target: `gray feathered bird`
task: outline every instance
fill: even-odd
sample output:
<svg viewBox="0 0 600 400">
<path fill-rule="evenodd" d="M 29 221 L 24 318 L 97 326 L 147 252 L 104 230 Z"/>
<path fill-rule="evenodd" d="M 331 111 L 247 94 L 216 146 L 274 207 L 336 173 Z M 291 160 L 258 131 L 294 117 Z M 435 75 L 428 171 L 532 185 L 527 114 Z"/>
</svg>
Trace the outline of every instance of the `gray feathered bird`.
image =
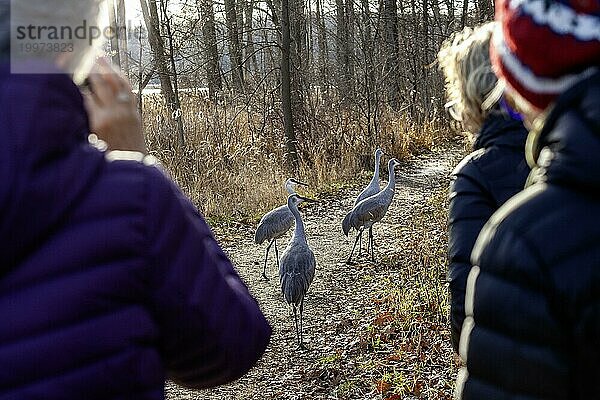
<svg viewBox="0 0 600 400">
<path fill-rule="evenodd" d="M 380 162 L 381 158 L 385 153 L 382 149 L 377 149 L 375 152 L 375 168 L 373 176 L 370 182 L 357 197 L 354 204 L 355 205 L 366 198 L 373 196 L 381 191 L 379 181 L 380 166 Z"/>
<path fill-rule="evenodd" d="M 361 201 L 378 193 L 381 191 L 379 180 L 380 168 L 380 162 L 381 158 L 385 153 L 382 149 L 378 148 L 375 152 L 375 167 L 373 176 L 370 182 L 357 197 L 354 203 L 354 207 Z M 362 252 L 362 230 L 359 234 L 359 257 Z"/>
<path fill-rule="evenodd" d="M 372 229 L 373 224 L 379 222 L 385 215 L 393 199 L 395 191 L 395 173 L 394 168 L 400 163 L 395 159 L 391 159 L 388 164 L 389 172 L 389 181 L 386 187 L 376 195 L 367 198 L 361 201 L 347 214 L 342 223 L 342 230 L 347 237 L 351 228 L 358 230 L 357 237 L 347 262 L 350 262 L 357 243 L 365 229 L 369 229 L 369 245 L 371 248 L 371 256 L 374 261 L 374 245 Z"/>
<path fill-rule="evenodd" d="M 266 273 L 266 269 L 269 252 L 274 243 L 278 269 L 279 267 L 279 257 L 277 245 L 277 239 L 283 236 L 294 224 L 294 217 L 286 204 L 272 210 L 263 216 L 258 224 L 254 239 L 255 243 L 259 245 L 268 240 L 269 244 L 266 250 L 263 272 L 264 279 L 268 280 Z M 294 194 L 296 185 L 308 186 L 308 185 L 295 179 L 291 178 L 286 181 L 284 186 L 289 195 Z"/>
<path fill-rule="evenodd" d="M 288 197 L 288 206 L 294 216 L 296 226 L 292 239 L 282 255 L 279 273 L 281 288 L 286 302 L 292 306 L 293 310 L 298 348 L 305 349 L 302 337 L 302 328 L 303 308 L 304 298 L 314 278 L 316 265 L 315 255 L 307 243 L 303 221 L 298 210 L 298 205 L 305 201 L 312 202 L 316 201 L 295 194 Z"/>
</svg>

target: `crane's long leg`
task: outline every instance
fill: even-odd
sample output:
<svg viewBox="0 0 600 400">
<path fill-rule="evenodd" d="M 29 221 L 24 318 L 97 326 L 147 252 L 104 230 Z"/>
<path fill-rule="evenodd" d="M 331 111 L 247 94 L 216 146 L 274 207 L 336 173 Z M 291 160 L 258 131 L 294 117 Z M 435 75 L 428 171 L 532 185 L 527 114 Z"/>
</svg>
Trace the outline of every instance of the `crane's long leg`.
<svg viewBox="0 0 600 400">
<path fill-rule="evenodd" d="M 354 252 L 356 246 L 359 241 L 360 238 L 363 231 L 362 227 L 361 229 L 357 235 L 355 242 L 349 257 L 346 263 L 348 264 L 351 262 L 352 256 Z"/>
<path fill-rule="evenodd" d="M 362 253 L 362 231 L 363 230 L 359 231 L 358 236 L 360 238 L 359 241 L 359 250 L 358 257 L 360 257 Z"/>
<path fill-rule="evenodd" d="M 269 280 L 266 274 L 266 270 L 268 258 L 268 255 L 271 247 L 274 241 L 275 240 L 271 240 L 266 250 L 266 252 L 263 270 L 263 275 L 262 273 L 263 278 L 267 281 Z"/>
<path fill-rule="evenodd" d="M 276 239 L 274 239 L 275 249 L 276 258 L 277 262 L 277 266 L 278 272 L 280 268 L 280 264 L 278 251 Z"/>
<path fill-rule="evenodd" d="M 371 253 L 371 230 L 369 227 L 369 231 L 367 245 L 367 255 L 370 255 Z"/>
<path fill-rule="evenodd" d="M 371 249 L 371 257 L 373 262 L 375 262 L 374 247 L 374 237 L 372 229 L 372 227 L 370 227 L 369 230 L 369 241 Z"/>
<path fill-rule="evenodd" d="M 300 315 L 300 336 L 299 347 L 301 350 L 305 350 L 308 349 L 304 346 L 303 341 L 303 309 L 304 297 L 301 301 L 300 306 L 300 311 L 299 309 Z"/>
<path fill-rule="evenodd" d="M 298 326 L 297 312 L 297 308 L 295 304 L 292 304 L 293 310 L 295 327 L 296 337 L 297 343 L 300 348 L 300 336 Z"/>
</svg>

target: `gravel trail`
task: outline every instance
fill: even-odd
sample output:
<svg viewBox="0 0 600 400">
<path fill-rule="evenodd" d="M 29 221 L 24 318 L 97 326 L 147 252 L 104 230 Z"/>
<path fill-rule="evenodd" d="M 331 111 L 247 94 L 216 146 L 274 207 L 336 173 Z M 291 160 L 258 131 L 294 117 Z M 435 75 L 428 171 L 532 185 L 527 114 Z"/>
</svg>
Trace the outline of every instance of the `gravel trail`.
<svg viewBox="0 0 600 400">
<path fill-rule="evenodd" d="M 356 197 L 362 188 L 351 190 L 320 198 L 321 202 L 300 210 L 306 226 L 308 241 L 316 256 L 318 270 L 305 300 L 304 321 L 304 338 L 308 351 L 296 350 L 294 325 L 291 310 L 284 301 L 280 289 L 273 248 L 269 257 L 267 274 L 271 279 L 267 282 L 261 279 L 262 265 L 265 247 L 253 244 L 253 227 L 241 225 L 217 231 L 216 235 L 223 248 L 233 261 L 237 270 L 259 302 L 273 329 L 273 336 L 265 354 L 254 369 L 237 382 L 211 390 L 194 391 L 168 383 L 166 391 L 167 399 L 262 399 L 338 399 L 331 389 L 339 379 L 336 373 L 320 367 L 324 359 L 339 350 L 356 346 L 356 336 L 352 332 L 372 302 L 373 294 L 366 289 L 377 265 L 362 259 L 354 265 L 347 265 L 345 261 L 353 244 L 353 237 L 347 238 L 342 234 L 341 223 L 344 216 L 351 208 Z M 383 260 L 397 252 L 403 244 L 403 232 L 409 219 L 427 200 L 433 191 L 448 184 L 448 175 L 459 160 L 462 153 L 458 145 L 407 161 L 398 168 L 396 192 L 392 205 L 383 221 L 374 227 L 377 260 Z M 291 232 L 278 241 L 280 256 L 291 236 Z M 377 393 L 364 393 L 361 399 L 382 399 Z M 382 171 L 383 186 L 387 177 Z"/>
</svg>

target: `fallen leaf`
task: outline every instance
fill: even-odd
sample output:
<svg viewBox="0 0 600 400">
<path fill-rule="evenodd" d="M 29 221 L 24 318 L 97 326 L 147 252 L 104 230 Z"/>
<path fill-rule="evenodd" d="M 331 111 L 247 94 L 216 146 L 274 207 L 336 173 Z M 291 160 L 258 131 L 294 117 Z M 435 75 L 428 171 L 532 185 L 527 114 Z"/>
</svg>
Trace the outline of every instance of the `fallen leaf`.
<svg viewBox="0 0 600 400">
<path fill-rule="evenodd" d="M 387 391 L 391 388 L 391 384 L 382 380 L 378 380 L 377 383 L 377 390 L 379 393 L 383 393 Z"/>
<path fill-rule="evenodd" d="M 390 322 L 394 320 L 394 318 L 392 314 L 388 313 L 384 313 L 379 315 L 374 319 L 373 324 L 374 325 L 380 326 Z"/>
</svg>

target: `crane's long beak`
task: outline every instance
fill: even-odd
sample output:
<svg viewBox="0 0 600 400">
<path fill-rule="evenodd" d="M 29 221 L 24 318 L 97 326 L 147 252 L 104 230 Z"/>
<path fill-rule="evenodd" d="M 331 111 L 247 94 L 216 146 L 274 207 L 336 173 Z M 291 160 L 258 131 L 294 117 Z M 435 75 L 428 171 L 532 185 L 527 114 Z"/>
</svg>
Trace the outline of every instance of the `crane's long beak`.
<svg viewBox="0 0 600 400">
<path fill-rule="evenodd" d="M 303 182 L 297 180 L 293 178 L 291 178 L 290 181 L 294 184 L 303 186 L 308 187 L 309 185 Z"/>
<path fill-rule="evenodd" d="M 388 157 L 393 158 L 394 158 L 392 155 L 384 151 L 383 154 Z"/>
</svg>

